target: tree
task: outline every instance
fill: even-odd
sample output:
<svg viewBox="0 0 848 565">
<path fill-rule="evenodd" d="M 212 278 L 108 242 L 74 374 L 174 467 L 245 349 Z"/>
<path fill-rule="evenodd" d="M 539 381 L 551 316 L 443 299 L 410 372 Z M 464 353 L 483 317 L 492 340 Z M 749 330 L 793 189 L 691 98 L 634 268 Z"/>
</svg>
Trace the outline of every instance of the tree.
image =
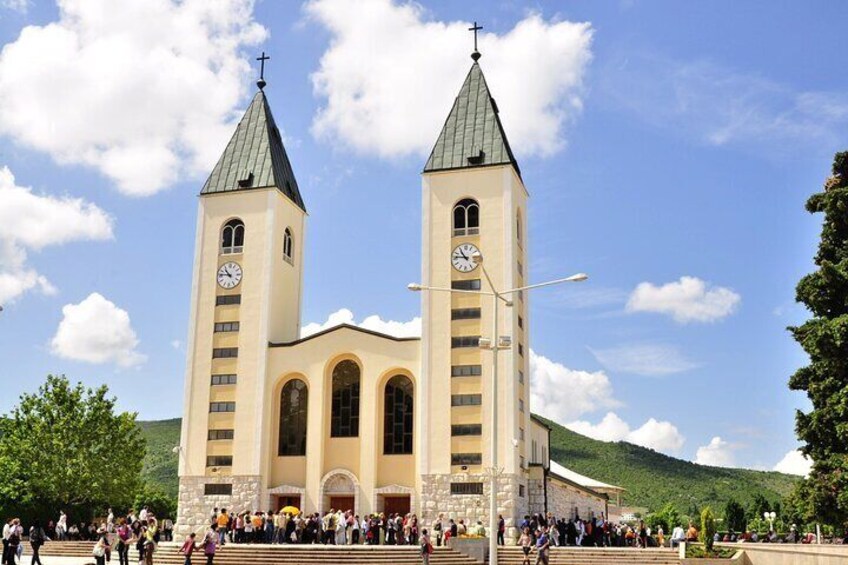
<svg viewBox="0 0 848 565">
<path fill-rule="evenodd" d="M 813 465 L 804 490 L 817 519 L 832 525 L 841 525 L 848 521 L 848 443 L 844 440 L 848 432 L 848 307 L 848 151 L 835 154 L 831 176 L 825 181 L 823 191 L 812 195 L 805 204 L 809 213 L 824 213 L 820 244 L 815 259 L 818 269 L 802 278 L 796 288 L 796 299 L 810 310 L 812 317 L 803 324 L 789 329 L 795 339 L 809 356 L 810 364 L 793 373 L 788 386 L 793 390 L 805 391 L 813 407 L 808 413 L 796 411 L 796 432 L 802 443 L 801 452 L 812 459 Z"/>
<path fill-rule="evenodd" d="M 728 530 L 732 530 L 736 532 L 741 532 L 745 530 L 745 511 L 741 504 L 734 499 L 729 499 L 725 505 L 724 514 L 725 523 Z"/>
<path fill-rule="evenodd" d="M 133 509 L 139 509 L 145 506 L 158 517 L 163 518 L 169 517 L 173 519 L 176 515 L 176 500 L 157 487 L 146 484 L 138 491 L 134 499 L 133 504 Z"/>
<path fill-rule="evenodd" d="M 145 443 L 136 425 L 134 413 L 115 413 L 115 398 L 107 398 L 108 388 L 86 389 L 79 383 L 73 387 L 64 376 L 50 376 L 35 394 L 24 394 L 7 419 L 3 421 L 0 436 L 0 507 L 24 518 L 45 518 L 63 509 L 88 520 L 95 512 L 105 513 L 106 507 L 127 508 L 141 484 L 140 475 Z"/>
<path fill-rule="evenodd" d="M 655 528 L 661 525 L 666 534 L 670 534 L 674 527 L 682 524 L 680 516 L 675 506 L 669 503 L 664 506 L 660 511 L 650 515 L 649 522 L 652 528 Z"/>
<path fill-rule="evenodd" d="M 701 530 L 699 534 L 699 539 L 704 545 L 708 552 L 712 550 L 714 542 L 714 537 L 716 532 L 715 519 L 711 508 L 708 506 L 701 511 Z"/>
<path fill-rule="evenodd" d="M 764 495 L 760 493 L 755 493 L 750 504 L 748 513 L 747 514 L 748 521 L 754 520 L 758 520 L 762 518 L 764 513 L 771 510 L 771 503 L 766 499 Z"/>
</svg>

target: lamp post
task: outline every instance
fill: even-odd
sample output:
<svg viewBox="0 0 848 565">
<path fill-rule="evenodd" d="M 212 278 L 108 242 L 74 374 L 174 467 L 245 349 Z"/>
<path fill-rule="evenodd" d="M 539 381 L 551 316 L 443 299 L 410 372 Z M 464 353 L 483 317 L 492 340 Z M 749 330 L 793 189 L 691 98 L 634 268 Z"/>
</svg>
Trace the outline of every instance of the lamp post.
<svg viewBox="0 0 848 565">
<path fill-rule="evenodd" d="M 769 532 L 770 534 L 773 530 L 773 523 L 776 518 L 776 513 L 772 511 L 773 512 L 769 512 L 767 511 L 763 513 L 763 518 L 769 522 Z"/>
<path fill-rule="evenodd" d="M 498 398 L 497 393 L 498 351 L 505 349 L 509 349 L 512 345 L 510 336 L 499 336 L 498 315 L 498 301 L 502 301 L 508 306 L 512 306 L 512 302 L 507 297 L 519 292 L 569 282 L 580 282 L 589 279 L 585 273 L 579 273 L 568 277 L 502 291 L 497 290 L 485 267 L 482 254 L 476 252 L 471 258 L 474 263 L 480 267 L 492 291 L 480 291 L 427 286 L 415 283 L 408 284 L 408 289 L 412 291 L 431 291 L 464 294 L 473 294 L 492 297 L 492 332 L 490 338 L 480 338 L 479 347 L 492 351 L 492 374 L 491 378 L 492 402 L 490 435 L 491 465 L 489 538 L 489 565 L 498 565 L 497 542 L 498 519 L 497 506 L 497 486 L 496 482 L 499 471 L 497 465 L 498 427 Z"/>
</svg>

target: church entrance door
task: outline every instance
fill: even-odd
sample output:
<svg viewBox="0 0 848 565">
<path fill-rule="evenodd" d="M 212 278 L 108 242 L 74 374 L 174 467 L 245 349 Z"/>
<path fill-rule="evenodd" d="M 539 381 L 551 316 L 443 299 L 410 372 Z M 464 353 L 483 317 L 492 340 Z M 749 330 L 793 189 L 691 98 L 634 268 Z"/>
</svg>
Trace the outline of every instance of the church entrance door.
<svg viewBox="0 0 848 565">
<path fill-rule="evenodd" d="M 300 495 L 276 495 L 276 510 L 279 511 L 283 508 L 287 506 L 293 506 L 297 508 L 302 511 L 303 509 L 301 506 L 301 499 Z"/>
<path fill-rule="evenodd" d="M 347 511 L 349 510 L 353 511 L 356 497 L 352 496 L 330 495 L 330 508 L 337 510 Z"/>
<path fill-rule="evenodd" d="M 403 516 L 411 512 L 410 495 L 399 495 L 395 496 L 389 495 L 384 495 L 384 512 L 387 514 L 398 514 Z"/>
</svg>

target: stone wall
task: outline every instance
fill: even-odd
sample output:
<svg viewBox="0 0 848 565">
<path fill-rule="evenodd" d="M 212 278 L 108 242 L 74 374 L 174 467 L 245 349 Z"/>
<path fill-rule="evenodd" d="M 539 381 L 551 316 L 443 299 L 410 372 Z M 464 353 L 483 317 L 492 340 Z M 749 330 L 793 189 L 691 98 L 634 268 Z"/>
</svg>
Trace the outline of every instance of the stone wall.
<svg viewBox="0 0 848 565">
<path fill-rule="evenodd" d="M 192 532 L 203 533 L 209 524 L 211 513 L 214 508 L 226 508 L 230 511 L 259 510 L 261 487 L 261 477 L 252 475 L 218 477 L 194 476 L 180 477 L 179 488 L 177 518 L 175 526 L 175 534 L 179 536 L 187 535 Z M 233 484 L 232 495 L 205 495 L 205 484 Z"/>
<path fill-rule="evenodd" d="M 457 521 L 462 518 L 467 525 L 475 525 L 479 519 L 488 530 L 491 484 L 489 475 L 483 474 L 446 474 L 422 475 L 422 487 L 420 513 L 424 525 L 429 528 L 441 512 L 446 520 L 452 518 Z M 498 514 L 503 515 L 506 526 L 505 536 L 507 543 L 513 543 L 518 536 L 517 527 L 521 519 L 528 511 L 528 480 L 515 474 L 502 474 L 497 479 L 497 494 Z M 451 483 L 466 483 L 483 483 L 483 495 L 451 495 Z M 521 486 L 525 489 L 524 496 L 519 495 Z"/>
<path fill-rule="evenodd" d="M 544 483 L 542 479 L 530 479 L 528 482 L 528 514 L 545 513 L 545 502 Z"/>
<path fill-rule="evenodd" d="M 582 490 L 554 478 L 548 477 L 548 511 L 558 517 L 570 518 L 575 516 L 575 512 L 581 518 L 597 517 L 606 512 L 606 499 L 600 495 L 594 496 Z"/>
</svg>

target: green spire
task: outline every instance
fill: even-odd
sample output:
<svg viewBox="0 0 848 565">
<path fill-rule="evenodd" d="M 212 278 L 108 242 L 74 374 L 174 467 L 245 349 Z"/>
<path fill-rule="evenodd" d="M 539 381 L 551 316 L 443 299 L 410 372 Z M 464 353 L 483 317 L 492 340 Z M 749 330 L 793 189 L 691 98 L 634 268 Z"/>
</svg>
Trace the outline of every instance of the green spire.
<svg viewBox="0 0 848 565">
<path fill-rule="evenodd" d="M 223 153 L 203 187 L 200 194 L 209 194 L 268 187 L 275 187 L 288 197 L 305 212 L 305 207 L 278 128 L 276 125 L 264 92 L 260 90 L 254 97 Z"/>
<path fill-rule="evenodd" d="M 479 64 L 475 60 L 462 86 L 427 162 L 423 172 L 506 164 L 511 164 L 520 176 L 520 169 L 513 155 L 499 118 L 497 105 L 491 95 Z"/>
</svg>

